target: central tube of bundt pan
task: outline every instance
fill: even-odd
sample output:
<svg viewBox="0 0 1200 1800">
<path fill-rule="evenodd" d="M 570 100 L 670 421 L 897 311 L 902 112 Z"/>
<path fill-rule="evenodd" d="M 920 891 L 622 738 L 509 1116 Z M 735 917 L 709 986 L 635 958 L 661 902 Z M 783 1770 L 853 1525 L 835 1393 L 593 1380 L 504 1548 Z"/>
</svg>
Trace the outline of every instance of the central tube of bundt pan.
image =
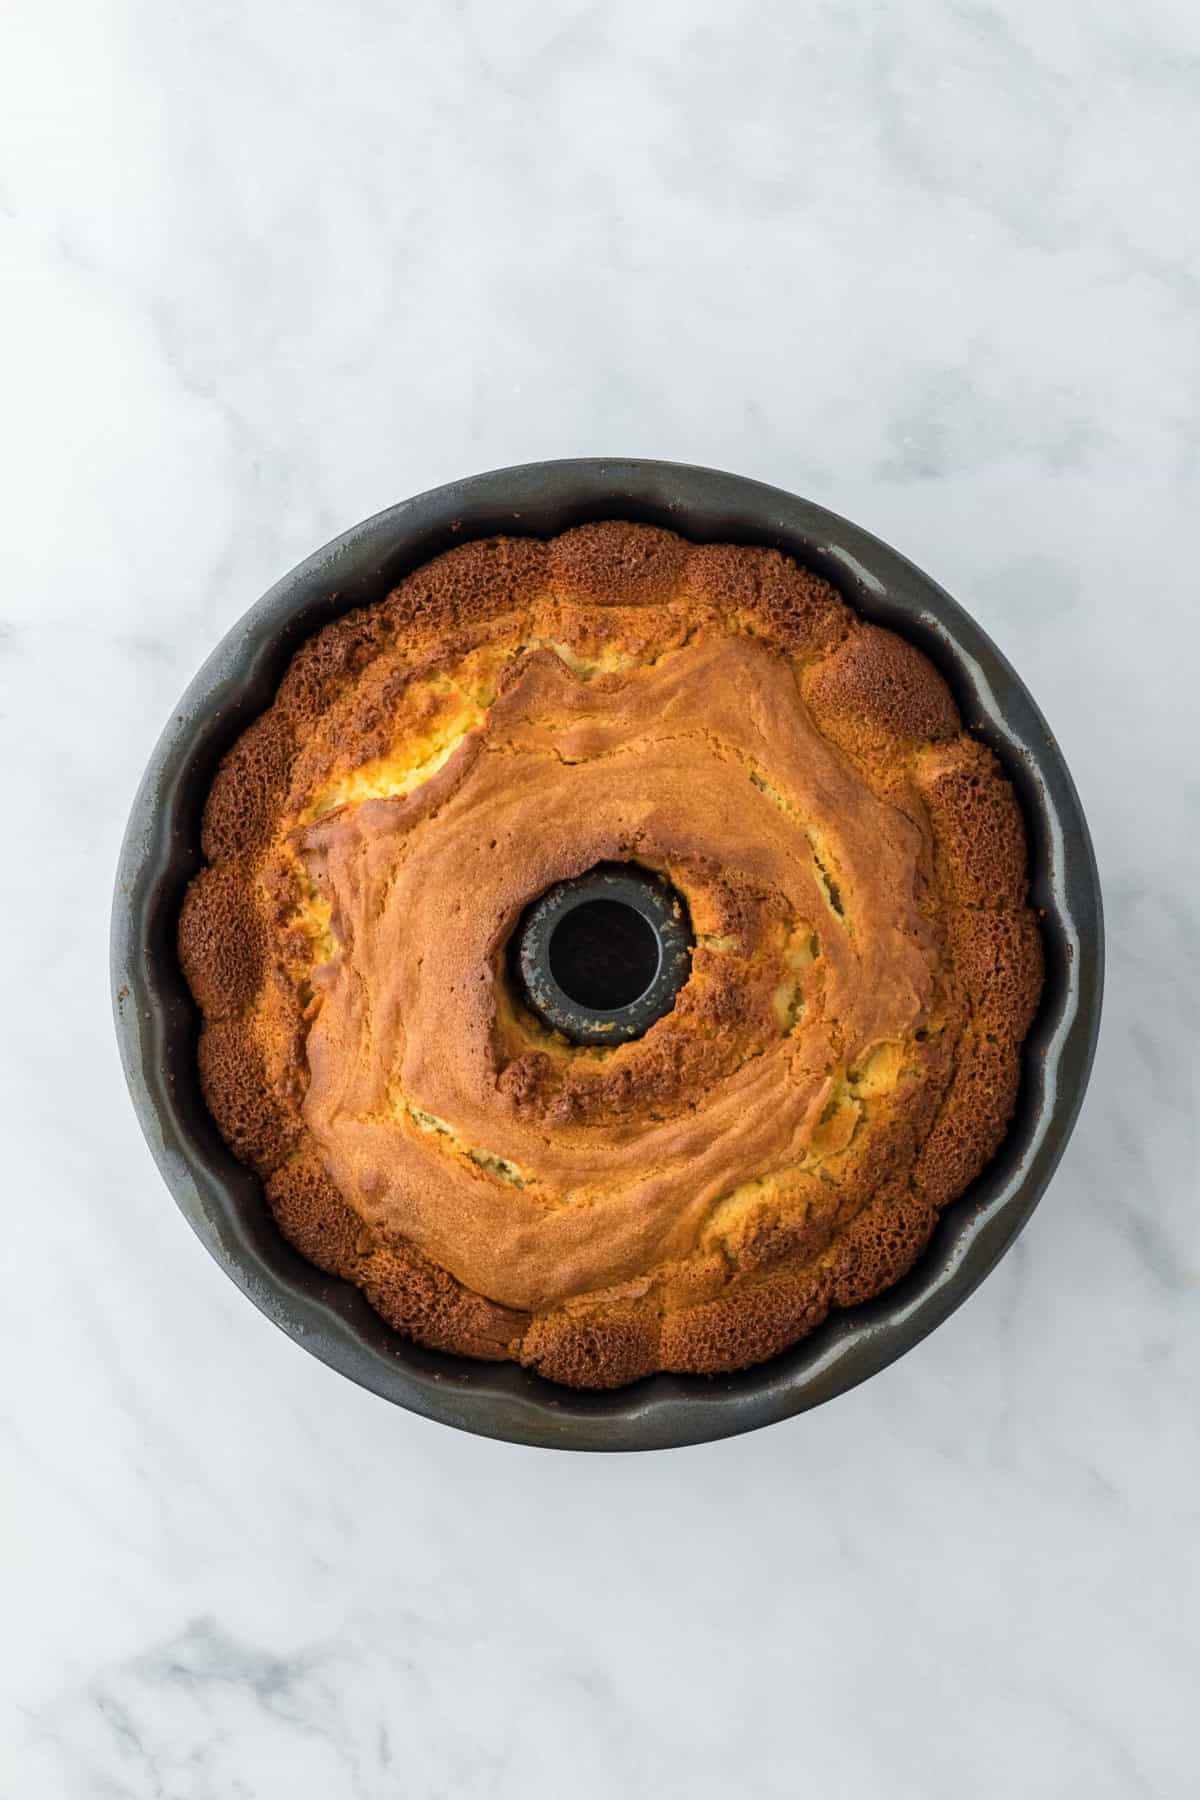
<svg viewBox="0 0 1200 1800">
<path fill-rule="evenodd" d="M 656 1021 L 670 1011 L 691 969 L 692 936 L 686 906 L 681 896 L 663 879 L 635 864 L 602 863 L 580 877 L 553 885 L 525 910 L 510 945 L 510 962 L 528 1006 L 544 1025 L 580 1045 L 615 1046 L 642 1036 Z"/>
</svg>

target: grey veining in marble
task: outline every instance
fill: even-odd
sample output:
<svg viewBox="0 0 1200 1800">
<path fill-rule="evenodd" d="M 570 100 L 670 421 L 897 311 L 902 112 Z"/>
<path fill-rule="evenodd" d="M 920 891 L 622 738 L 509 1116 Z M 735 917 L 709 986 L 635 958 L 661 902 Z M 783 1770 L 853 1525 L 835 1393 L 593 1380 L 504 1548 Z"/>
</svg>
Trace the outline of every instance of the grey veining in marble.
<svg viewBox="0 0 1200 1800">
<path fill-rule="evenodd" d="M 3 1404 L 6 1491 L 2 1792 L 28 1800 L 335 1800 L 832 1794 L 840 1800 L 1185 1800 L 1194 1793 L 1200 1666 L 1197 1149 L 1200 898 L 1196 529 L 1200 514 L 1200 12 L 1187 0 L 934 0 L 550 5 L 529 0 L 153 5 L 147 0 L 9 0 L 0 65 L 4 535 L 0 547 L 0 792 L 5 830 Z M 480 467 L 591 452 L 670 456 L 758 475 L 848 513 L 915 558 L 972 609 L 1025 675 L 1060 737 L 1092 820 L 1108 904 L 1111 982 L 1092 1093 L 1061 1171 L 1018 1248 L 963 1310 L 903 1362 L 829 1408 L 745 1440 L 639 1459 L 564 1458 L 464 1439 L 388 1408 L 306 1358 L 239 1297 L 176 1215 L 136 1131 L 110 1042 L 105 953 L 109 884 L 127 804 L 156 731 L 205 650 L 274 577 L 327 536 L 398 497 Z"/>
</svg>

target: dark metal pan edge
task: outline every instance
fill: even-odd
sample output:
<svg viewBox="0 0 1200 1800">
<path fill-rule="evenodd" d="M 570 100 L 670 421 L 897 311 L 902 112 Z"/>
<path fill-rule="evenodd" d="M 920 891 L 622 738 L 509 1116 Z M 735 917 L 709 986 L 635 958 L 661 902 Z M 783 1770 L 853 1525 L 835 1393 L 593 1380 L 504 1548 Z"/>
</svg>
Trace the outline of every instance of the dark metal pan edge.
<svg viewBox="0 0 1200 1800">
<path fill-rule="evenodd" d="M 732 1436 L 795 1414 L 848 1390 L 916 1345 L 978 1286 L 1025 1225 L 1059 1161 L 1082 1103 L 1098 1031 L 1103 981 L 1103 928 L 1100 886 L 1086 822 L 1066 764 L 1033 698 L 991 640 L 957 603 L 897 552 L 837 515 L 771 487 L 717 471 L 661 462 L 584 459 L 491 471 L 404 501 L 334 540 L 287 574 L 223 639 L 184 694 L 150 759 L 132 810 L 120 857 L 112 922 L 113 1006 L 125 1075 L 143 1132 L 176 1202 L 218 1262 L 267 1316 L 331 1367 L 409 1410 L 480 1435 L 544 1446 L 601 1450 L 664 1448 Z M 691 539 L 770 543 L 827 574 L 863 615 L 900 630 L 934 658 L 956 692 L 967 721 L 999 754 L 1018 791 L 1029 826 L 1033 899 L 1042 909 L 1048 971 L 1046 996 L 1026 1045 L 1019 1111 L 1001 1151 L 964 1198 L 948 1208 L 923 1259 L 905 1280 L 868 1305 L 834 1317 L 807 1341 L 767 1363 L 730 1377 L 655 1377 L 613 1394 L 576 1394 L 510 1365 L 481 1364 L 425 1351 L 393 1333 L 349 1284 L 323 1276 L 288 1247 L 271 1222 L 256 1178 L 231 1157 L 202 1104 L 195 1072 L 196 1017 L 175 957 L 175 925 L 183 889 L 199 864 L 198 815 L 215 764 L 231 740 L 268 704 L 291 652 L 319 624 L 385 592 L 405 571 L 455 543 L 501 531 L 547 535 L 589 518 L 625 516 L 668 525 Z"/>
</svg>

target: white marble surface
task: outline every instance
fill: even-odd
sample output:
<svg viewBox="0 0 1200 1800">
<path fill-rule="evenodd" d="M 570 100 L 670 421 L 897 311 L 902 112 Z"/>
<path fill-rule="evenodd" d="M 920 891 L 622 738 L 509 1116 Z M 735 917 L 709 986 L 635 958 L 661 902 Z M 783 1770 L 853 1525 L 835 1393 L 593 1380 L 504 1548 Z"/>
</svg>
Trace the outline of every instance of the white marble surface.
<svg viewBox="0 0 1200 1800">
<path fill-rule="evenodd" d="M 5 251 L 0 789 L 5 826 L 3 1428 L 6 1474 L 3 1793 L 24 1800 L 377 1800 L 381 1797 L 837 1796 L 837 1800 L 1182 1800 L 1198 1791 L 1197 1028 L 1200 994 L 1196 523 L 1200 517 L 1200 14 L 1190 0 L 606 4 L 8 0 L 0 59 L 0 223 Z M 276 575 L 335 531 L 404 494 L 489 465 L 579 452 L 672 456 L 760 475 L 845 511 L 913 555 L 973 609 L 1027 677 L 1060 736 L 1092 819 L 1109 907 L 1111 983 L 1093 1090 L 1060 1175 L 1016 1250 L 966 1308 L 896 1367 L 827 1409 L 738 1442 L 640 1458 L 572 1458 L 473 1441 L 391 1409 L 308 1359 L 247 1305 L 187 1232 L 139 1140 L 111 1046 L 105 954 L 110 875 L 136 775 L 176 695 L 215 639 Z"/>
</svg>

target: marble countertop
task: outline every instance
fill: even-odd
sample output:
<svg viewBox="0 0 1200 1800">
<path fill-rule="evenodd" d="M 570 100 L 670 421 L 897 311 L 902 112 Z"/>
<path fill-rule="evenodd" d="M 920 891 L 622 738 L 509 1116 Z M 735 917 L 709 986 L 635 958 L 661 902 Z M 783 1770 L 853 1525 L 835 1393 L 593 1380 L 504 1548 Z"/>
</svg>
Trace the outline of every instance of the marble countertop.
<svg viewBox="0 0 1200 1800">
<path fill-rule="evenodd" d="M 1196 1118 L 1200 971 L 1196 524 L 1200 517 L 1200 12 L 1187 0 L 713 5 L 488 1 L 167 7 L 140 0 L 12 0 L 0 68 L 5 533 L 0 591 L 0 774 L 7 1030 L 0 1037 L 6 1131 L 3 1427 L 7 1488 L 3 1791 L 24 1800 L 339 1800 L 827 1794 L 842 1800 L 1181 1800 L 1193 1794 L 1200 1646 Z M 472 1440 L 390 1408 L 305 1356 L 244 1301 L 188 1232 L 138 1136 L 112 1046 L 106 971 L 108 891 L 136 776 L 179 691 L 215 640 L 277 575 L 333 533 L 401 496 L 487 466 L 574 453 L 662 456 L 740 470 L 831 505 L 895 543 L 967 604 L 1027 678 L 1064 748 L 1091 818 L 1108 906 L 1111 975 L 1093 1088 L 1059 1175 L 1015 1250 L 966 1306 L 901 1363 L 821 1411 L 735 1442 L 638 1458 L 567 1457 Z"/>
</svg>

